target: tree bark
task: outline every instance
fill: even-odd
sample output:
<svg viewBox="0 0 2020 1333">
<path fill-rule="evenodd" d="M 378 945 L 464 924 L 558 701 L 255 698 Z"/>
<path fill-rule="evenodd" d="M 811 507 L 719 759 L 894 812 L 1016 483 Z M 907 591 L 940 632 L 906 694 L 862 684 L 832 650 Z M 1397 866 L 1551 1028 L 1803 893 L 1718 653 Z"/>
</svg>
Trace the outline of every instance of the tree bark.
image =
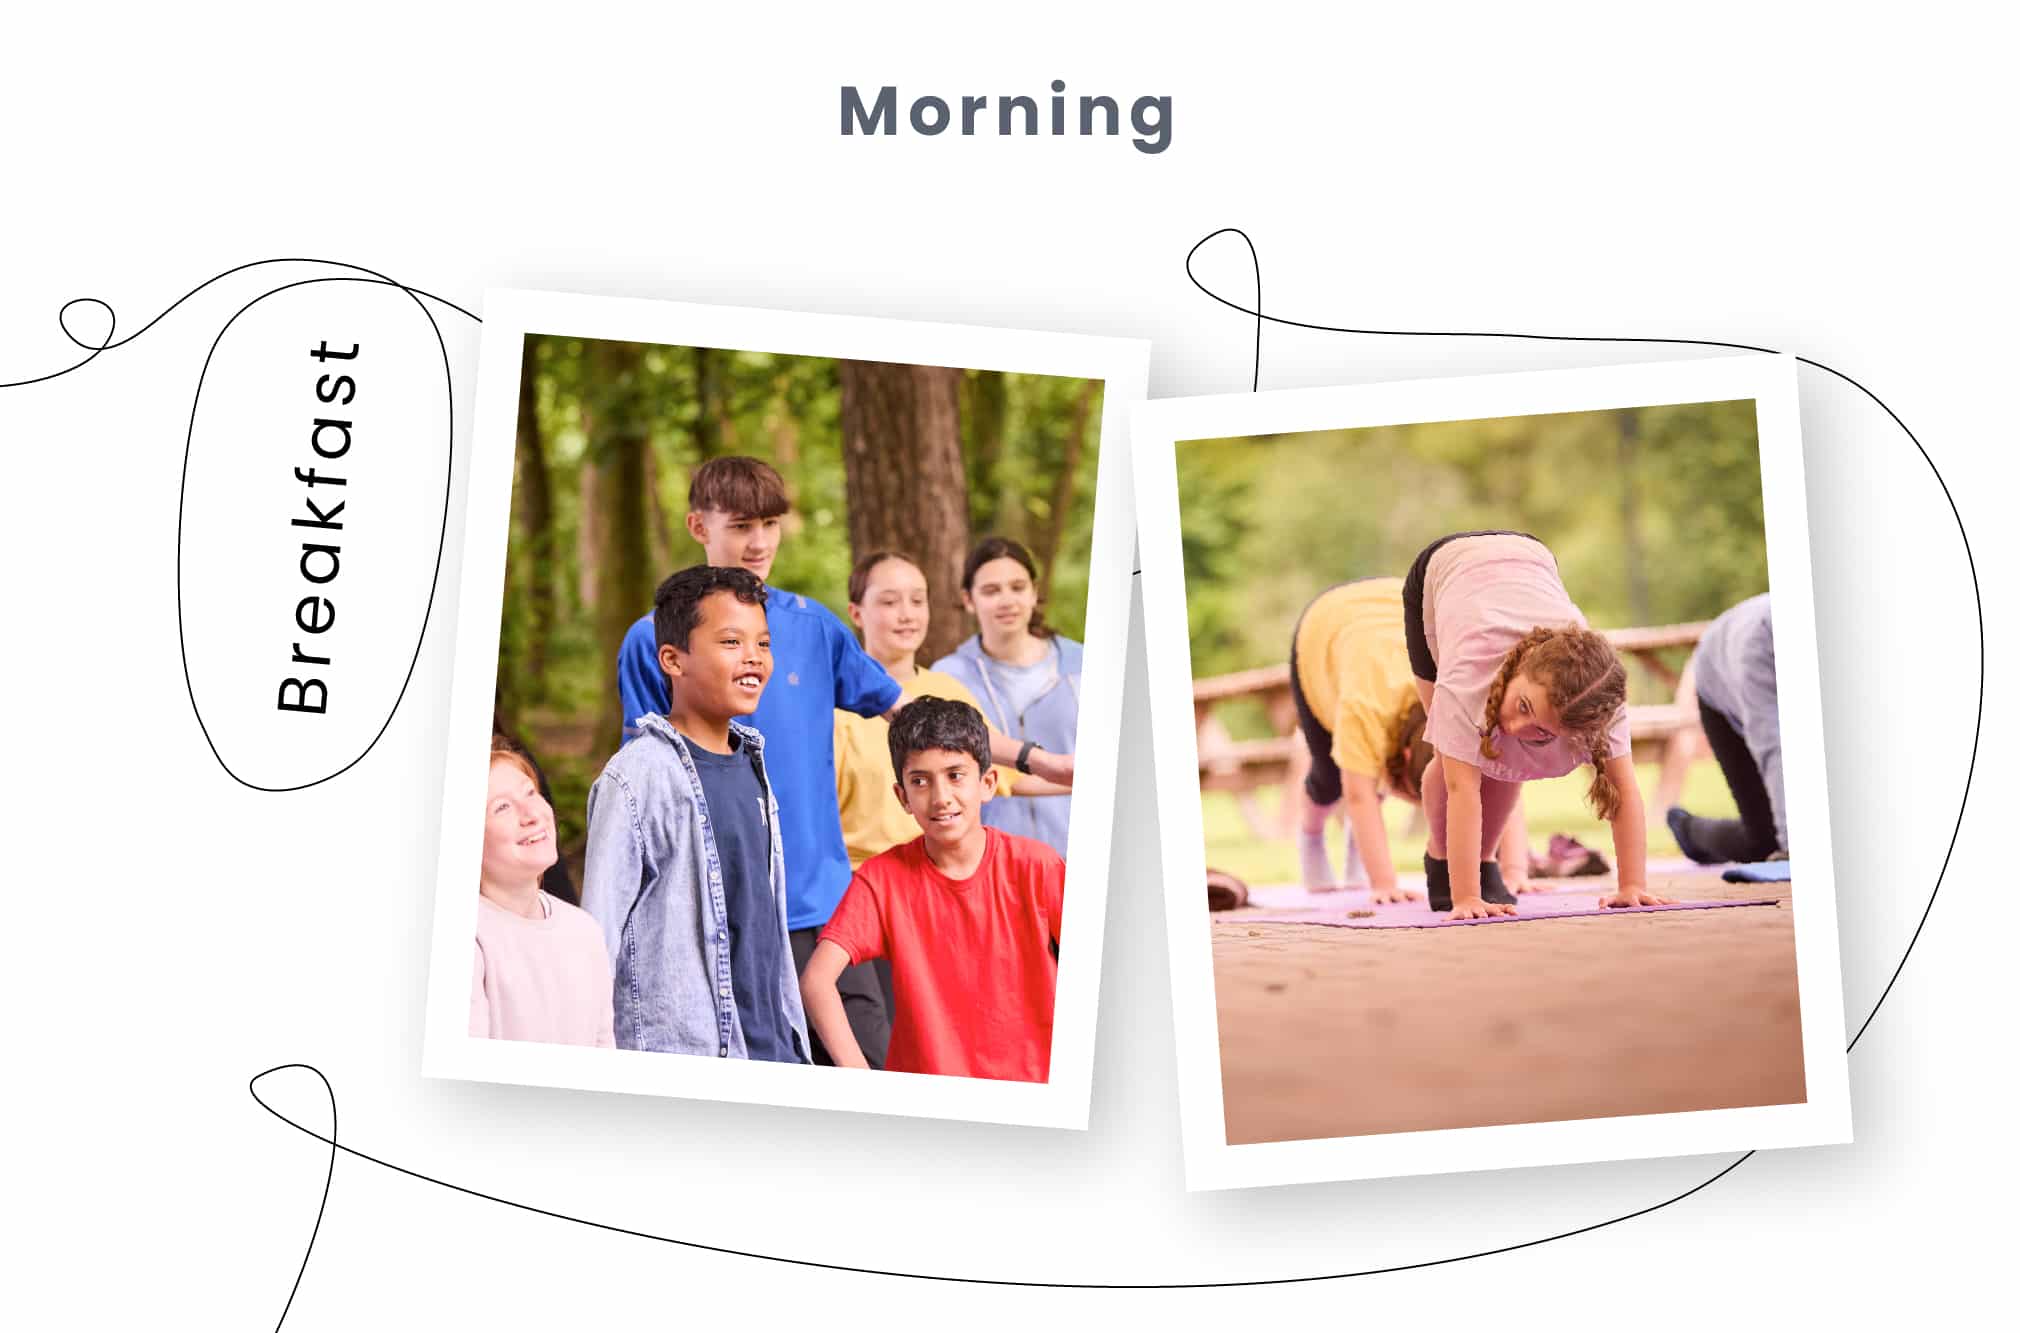
<svg viewBox="0 0 2020 1333">
<path fill-rule="evenodd" d="M 1075 401 L 1064 441 L 1059 468 L 1054 477 L 1046 525 L 1035 555 L 1040 565 L 1040 603 L 1049 602 L 1055 566 L 1071 513 L 1078 468 L 1084 454 L 1087 426 L 1100 385 L 1096 380 L 1085 381 Z"/>
<path fill-rule="evenodd" d="M 515 497 L 519 527 L 519 548 L 525 574 L 527 629 L 525 658 L 514 671 L 517 678 L 503 692 L 512 704 L 508 721 L 519 726 L 518 712 L 525 703 L 538 701 L 543 695 L 547 652 L 555 616 L 554 526 L 552 484 L 538 412 L 537 336 L 528 334 L 523 344 L 515 451 L 516 473 Z"/>
<path fill-rule="evenodd" d="M 1651 599 L 1647 573 L 1639 491 L 1639 466 L 1640 414 L 1635 408 L 1618 412 L 1621 513 L 1623 525 L 1623 561 L 1635 625 L 1651 624 Z"/>
<path fill-rule="evenodd" d="M 674 552 L 678 549 L 662 494 L 662 470 L 664 463 L 657 448 L 649 444 L 645 455 L 651 567 L 662 577 L 676 569 Z M 687 540 L 684 529 L 680 540 Z"/>
<path fill-rule="evenodd" d="M 720 352 L 706 347 L 694 347 L 693 355 L 696 390 L 696 414 L 693 432 L 693 438 L 699 462 L 705 462 L 723 453 L 724 395 Z"/>
<path fill-rule="evenodd" d="M 592 404 L 587 454 L 594 463 L 597 527 L 594 617 L 603 682 L 603 707 L 595 731 L 597 753 L 608 754 L 618 749 L 623 721 L 616 675 L 618 653 L 627 630 L 650 606 L 654 585 L 648 545 L 648 421 L 642 405 L 643 350 L 637 343 L 592 342 L 586 398 Z"/>
<path fill-rule="evenodd" d="M 974 466 L 971 472 L 971 517 L 978 531 L 993 531 L 1001 504 L 1000 473 L 1004 450 L 1007 409 L 1007 384 L 1004 372 L 980 370 L 967 372 L 964 382 L 963 412 Z"/>
<path fill-rule="evenodd" d="M 578 506 L 576 604 L 581 609 L 594 608 L 599 576 L 603 521 L 601 499 L 600 471 L 593 456 L 586 452 L 578 468 L 579 502 Z M 580 415 L 584 435 L 589 436 L 592 423 L 591 414 L 585 406 Z"/>
<path fill-rule="evenodd" d="M 967 481 L 960 434 L 960 369 L 846 361 L 840 361 L 841 421 L 852 561 L 878 549 L 900 549 L 918 561 L 928 580 L 931 623 L 918 660 L 928 664 L 952 650 L 968 633 L 961 608 L 960 576 L 969 538 Z"/>
</svg>

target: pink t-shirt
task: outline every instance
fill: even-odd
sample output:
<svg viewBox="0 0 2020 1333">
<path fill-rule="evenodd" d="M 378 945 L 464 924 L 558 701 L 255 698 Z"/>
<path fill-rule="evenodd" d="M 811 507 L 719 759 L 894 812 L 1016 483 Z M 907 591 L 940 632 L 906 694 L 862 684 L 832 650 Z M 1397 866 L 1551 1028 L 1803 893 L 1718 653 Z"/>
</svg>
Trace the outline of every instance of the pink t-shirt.
<svg viewBox="0 0 2020 1333">
<path fill-rule="evenodd" d="M 600 927 L 588 913 L 543 893 L 539 897 L 548 914 L 540 919 L 521 917 L 479 896 L 469 1031 L 475 1037 L 608 1047 L 613 1047 L 613 976 Z"/>
<path fill-rule="evenodd" d="M 1485 776 L 1510 781 L 1561 777 L 1590 760 L 1590 754 L 1572 739 L 1560 736 L 1541 744 L 1527 744 L 1496 734 L 1497 761 L 1480 754 L 1480 728 L 1489 689 L 1507 654 L 1528 631 L 1538 626 L 1588 625 L 1567 594 L 1549 549 L 1531 538 L 1511 534 L 1458 538 L 1438 548 L 1426 567 L 1423 608 L 1424 630 L 1438 670 L 1426 733 L 1435 749 L 1478 766 Z M 1632 752 L 1624 705 L 1609 727 L 1607 755 L 1615 758 Z"/>
</svg>

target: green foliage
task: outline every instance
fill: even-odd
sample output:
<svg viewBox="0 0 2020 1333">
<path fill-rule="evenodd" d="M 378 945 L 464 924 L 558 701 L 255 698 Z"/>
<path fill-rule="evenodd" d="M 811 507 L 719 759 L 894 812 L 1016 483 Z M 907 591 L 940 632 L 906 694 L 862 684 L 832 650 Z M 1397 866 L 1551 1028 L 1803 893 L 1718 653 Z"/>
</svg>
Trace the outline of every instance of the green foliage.
<svg viewBox="0 0 2020 1333">
<path fill-rule="evenodd" d="M 1499 528 L 1531 532 L 1552 548 L 1572 596 L 1596 627 L 1705 620 L 1767 586 L 1757 438 L 1750 400 L 1185 442 L 1177 450 L 1187 596 L 1195 675 L 1207 676 L 1285 661 L 1296 616 L 1311 599 L 1331 585 L 1372 574 L 1402 575 L 1424 545 L 1452 531 Z M 1635 580 L 1631 550 L 1639 550 L 1642 578 Z"/>
<path fill-rule="evenodd" d="M 851 563 L 837 363 L 830 359 L 737 350 L 597 343 L 577 338 L 534 336 L 536 409 L 552 497 L 551 523 L 536 533 L 517 509 L 508 552 L 500 650 L 500 704 L 534 748 L 555 784 L 565 846 L 581 836 L 580 797 L 602 763 L 591 742 L 613 663 L 605 660 L 594 627 L 594 589 L 584 587 L 584 525 L 597 517 L 585 510 L 584 483 L 593 438 L 642 433 L 649 443 L 653 492 L 650 541 L 657 579 L 700 558 L 700 549 L 685 532 L 688 479 L 706 457 L 748 453 L 778 467 L 794 502 L 772 575 L 774 583 L 807 594 L 842 615 Z M 1001 530 L 1038 550 L 1052 523 L 1056 478 L 1067 472 L 1066 507 L 1047 618 L 1064 633 L 1083 638 L 1101 403 L 1100 386 L 1058 377 L 970 371 L 963 388 L 963 427 L 970 479 L 969 525 L 976 538 Z M 524 669 L 532 649 L 529 595 L 538 580 L 554 590 L 555 617 L 538 680 Z M 1084 394 L 1088 401 L 1083 449 L 1068 469 L 1070 427 Z M 614 377 L 608 367 L 628 364 L 636 370 Z M 993 441 L 985 450 L 976 437 L 985 428 Z"/>
</svg>

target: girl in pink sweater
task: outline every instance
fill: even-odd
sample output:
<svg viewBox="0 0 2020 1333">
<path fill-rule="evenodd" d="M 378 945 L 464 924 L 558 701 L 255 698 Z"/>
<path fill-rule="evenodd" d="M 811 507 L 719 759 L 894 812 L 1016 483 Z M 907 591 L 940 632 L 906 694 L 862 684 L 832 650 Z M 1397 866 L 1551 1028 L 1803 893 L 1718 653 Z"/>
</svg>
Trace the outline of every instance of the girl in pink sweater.
<svg viewBox="0 0 2020 1333">
<path fill-rule="evenodd" d="M 1429 905 L 1460 920 L 1516 913 L 1515 899 L 1481 851 L 1495 845 L 1526 780 L 1563 776 L 1588 763 L 1594 769 L 1587 800 L 1611 825 L 1619 874 L 1617 889 L 1602 905 L 1629 908 L 1667 902 L 1646 890 L 1646 831 L 1627 726 L 1625 669 L 1607 639 L 1591 630 L 1566 591 L 1549 548 L 1530 535 L 1508 532 L 1474 532 L 1443 537 L 1420 553 L 1404 583 L 1405 635 L 1418 694 L 1427 711 L 1427 736 L 1436 754 L 1423 779 L 1423 800 L 1430 828 L 1426 862 Z"/>
<path fill-rule="evenodd" d="M 600 928 L 589 914 L 540 890 L 540 877 L 557 859 L 553 810 L 540 795 L 531 762 L 504 743 L 494 739 L 490 764 L 471 997 L 470 1034 L 477 1037 L 613 1047 L 613 976 Z"/>
</svg>

